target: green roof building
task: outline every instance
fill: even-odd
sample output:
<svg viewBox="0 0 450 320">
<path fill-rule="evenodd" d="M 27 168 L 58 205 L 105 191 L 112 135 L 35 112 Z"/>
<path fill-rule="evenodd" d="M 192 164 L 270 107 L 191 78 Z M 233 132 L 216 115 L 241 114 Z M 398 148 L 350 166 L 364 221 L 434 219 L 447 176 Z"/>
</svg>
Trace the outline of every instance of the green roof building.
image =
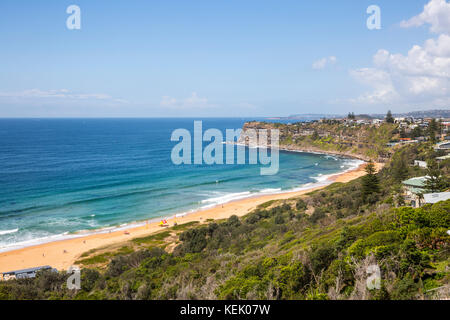
<svg viewBox="0 0 450 320">
<path fill-rule="evenodd" d="M 424 177 L 417 177 L 406 180 L 402 182 L 402 183 L 406 190 L 405 191 L 406 200 L 414 207 L 420 207 L 421 203 L 421 197 L 425 192 L 426 194 L 425 184 L 426 180 L 430 177 L 426 176 L 422 176 Z"/>
</svg>

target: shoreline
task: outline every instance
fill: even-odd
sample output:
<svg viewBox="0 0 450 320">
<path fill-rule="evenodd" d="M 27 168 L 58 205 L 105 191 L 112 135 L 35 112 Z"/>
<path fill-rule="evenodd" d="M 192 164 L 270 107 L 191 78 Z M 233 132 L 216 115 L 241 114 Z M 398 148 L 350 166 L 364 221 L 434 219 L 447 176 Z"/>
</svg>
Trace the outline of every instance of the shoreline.
<svg viewBox="0 0 450 320">
<path fill-rule="evenodd" d="M 362 163 L 356 163 L 349 168 L 335 173 L 315 176 L 310 178 L 315 179 L 315 182 L 309 182 L 299 186 L 284 190 L 278 189 L 264 189 L 253 193 L 249 191 L 234 193 L 230 195 L 240 195 L 239 197 L 213 204 L 203 206 L 180 212 L 170 212 L 157 216 L 147 218 L 147 219 L 124 222 L 113 225 L 100 226 L 94 229 L 82 229 L 70 232 L 66 232 L 59 234 L 17 242 L 4 247 L 0 247 L 0 254 L 8 252 L 41 245 L 52 242 L 68 240 L 92 235 L 120 231 L 143 226 L 149 223 L 153 223 L 174 218 L 179 218 L 197 212 L 216 207 L 240 200 L 255 198 L 267 195 L 275 195 L 305 190 L 326 184 L 329 178 L 357 169 Z M 295 153 L 308 153 L 326 155 L 333 157 L 338 157 L 355 161 L 364 161 L 357 158 L 352 158 L 339 155 L 331 155 L 321 152 L 316 152 L 296 151 L 278 148 L 281 151 Z M 246 196 L 242 194 L 247 193 Z"/>
<path fill-rule="evenodd" d="M 158 223 L 162 218 L 154 218 L 154 222 L 136 222 L 123 226 L 108 228 L 113 230 L 101 229 L 97 232 L 85 234 L 74 234 L 72 238 L 48 242 L 11 250 L 0 253 L 0 272 L 5 272 L 33 267 L 48 265 L 59 270 L 66 270 L 86 251 L 125 242 L 137 237 L 147 236 L 162 230 Z M 233 215 L 244 216 L 261 204 L 273 200 L 281 200 L 303 195 L 310 192 L 321 189 L 335 182 L 348 182 L 363 175 L 365 164 L 360 164 L 357 168 L 334 174 L 328 177 L 321 185 L 308 187 L 299 187 L 299 190 L 281 192 L 279 193 L 256 195 L 208 208 L 200 209 L 180 216 L 175 214 L 166 219 L 169 226 L 173 226 L 176 221 L 178 225 L 195 221 L 202 223 L 210 219 L 216 220 L 225 219 Z M 378 170 L 383 164 L 377 164 Z"/>
<path fill-rule="evenodd" d="M 366 162 L 372 160 L 377 163 L 381 163 L 379 161 L 374 159 L 370 159 L 369 157 L 358 154 L 348 153 L 350 152 L 329 151 L 325 151 L 318 149 L 313 148 L 311 149 L 304 149 L 300 148 L 296 145 L 285 145 L 283 146 L 279 146 L 277 149 L 280 151 L 290 152 L 307 153 L 326 155 L 339 157 L 346 158 L 350 158 L 354 160 L 360 160 Z M 261 145 L 249 146 L 248 144 L 240 143 L 233 143 L 239 146 L 243 146 L 251 148 L 272 148 L 271 145 L 267 146 L 259 146 Z"/>
</svg>

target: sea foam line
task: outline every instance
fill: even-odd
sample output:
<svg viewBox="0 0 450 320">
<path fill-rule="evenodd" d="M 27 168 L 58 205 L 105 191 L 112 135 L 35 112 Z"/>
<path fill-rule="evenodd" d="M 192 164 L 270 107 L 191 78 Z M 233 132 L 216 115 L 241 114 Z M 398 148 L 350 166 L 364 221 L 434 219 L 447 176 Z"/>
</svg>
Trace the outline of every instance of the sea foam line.
<svg viewBox="0 0 450 320">
<path fill-rule="evenodd" d="M 3 235 L 15 233 L 19 231 L 19 228 L 15 228 L 17 229 L 4 230 L 0 230 L 0 235 Z"/>
</svg>

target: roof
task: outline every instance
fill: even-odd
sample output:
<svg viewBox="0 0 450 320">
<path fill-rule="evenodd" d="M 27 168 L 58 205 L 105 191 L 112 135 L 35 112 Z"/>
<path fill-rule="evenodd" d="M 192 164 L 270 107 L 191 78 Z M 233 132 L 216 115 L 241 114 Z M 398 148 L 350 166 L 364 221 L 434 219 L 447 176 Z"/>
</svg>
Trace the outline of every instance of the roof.
<svg viewBox="0 0 450 320">
<path fill-rule="evenodd" d="M 435 145 L 435 149 L 450 149 L 450 142 L 446 141 L 448 142 L 442 142 Z"/>
<path fill-rule="evenodd" d="M 450 159 L 450 154 L 447 154 L 449 155 L 438 157 L 437 156 L 436 160 L 443 160 Z"/>
<path fill-rule="evenodd" d="M 425 182 L 428 178 L 428 176 L 424 176 L 422 177 L 417 177 L 402 181 L 402 184 L 409 186 L 422 188 L 420 187 L 425 187 Z"/>
<path fill-rule="evenodd" d="M 414 187 L 408 187 L 409 191 L 414 194 L 417 195 L 422 194 L 426 191 L 425 190 L 424 188 Z"/>
<path fill-rule="evenodd" d="M 426 203 L 430 203 L 433 204 L 441 201 L 445 201 L 449 199 L 450 199 L 450 192 L 443 192 L 439 193 L 436 193 L 424 194 L 424 200 Z"/>
<path fill-rule="evenodd" d="M 52 269 L 52 267 L 47 265 L 48 266 L 44 266 L 32 268 L 18 270 L 6 272 L 1 273 L 3 274 L 18 274 L 29 273 L 36 272 L 40 270 L 47 269 Z"/>
</svg>

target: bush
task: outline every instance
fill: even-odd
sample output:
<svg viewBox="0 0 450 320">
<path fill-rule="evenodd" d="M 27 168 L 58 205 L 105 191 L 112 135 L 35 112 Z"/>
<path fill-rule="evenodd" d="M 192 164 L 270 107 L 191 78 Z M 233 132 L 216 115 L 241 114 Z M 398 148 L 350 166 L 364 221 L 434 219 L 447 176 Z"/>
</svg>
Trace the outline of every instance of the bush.
<svg viewBox="0 0 450 320">
<path fill-rule="evenodd" d="M 275 224 L 279 224 L 278 225 L 286 223 L 285 222 L 285 221 L 282 214 L 277 214 L 275 217 L 275 221 L 274 219 Z"/>
<path fill-rule="evenodd" d="M 317 208 L 316 208 L 309 218 L 309 221 L 312 223 L 316 223 L 320 220 L 326 217 L 326 215 L 325 210 L 319 207 Z"/>
<path fill-rule="evenodd" d="M 414 282 L 410 275 L 406 275 L 403 279 L 398 279 L 400 280 L 395 281 L 393 291 L 392 289 L 391 297 L 396 300 L 411 300 L 415 298 L 419 289 L 419 285 Z"/>
<path fill-rule="evenodd" d="M 312 270 L 315 274 L 319 274 L 323 270 L 327 269 L 331 263 L 336 257 L 335 246 L 330 243 L 321 243 L 318 245 L 313 245 L 310 252 L 309 257 L 311 265 Z"/>
<path fill-rule="evenodd" d="M 302 211 L 307 209 L 307 205 L 305 201 L 301 199 L 297 200 L 296 204 L 296 208 L 298 211 Z"/>
</svg>

